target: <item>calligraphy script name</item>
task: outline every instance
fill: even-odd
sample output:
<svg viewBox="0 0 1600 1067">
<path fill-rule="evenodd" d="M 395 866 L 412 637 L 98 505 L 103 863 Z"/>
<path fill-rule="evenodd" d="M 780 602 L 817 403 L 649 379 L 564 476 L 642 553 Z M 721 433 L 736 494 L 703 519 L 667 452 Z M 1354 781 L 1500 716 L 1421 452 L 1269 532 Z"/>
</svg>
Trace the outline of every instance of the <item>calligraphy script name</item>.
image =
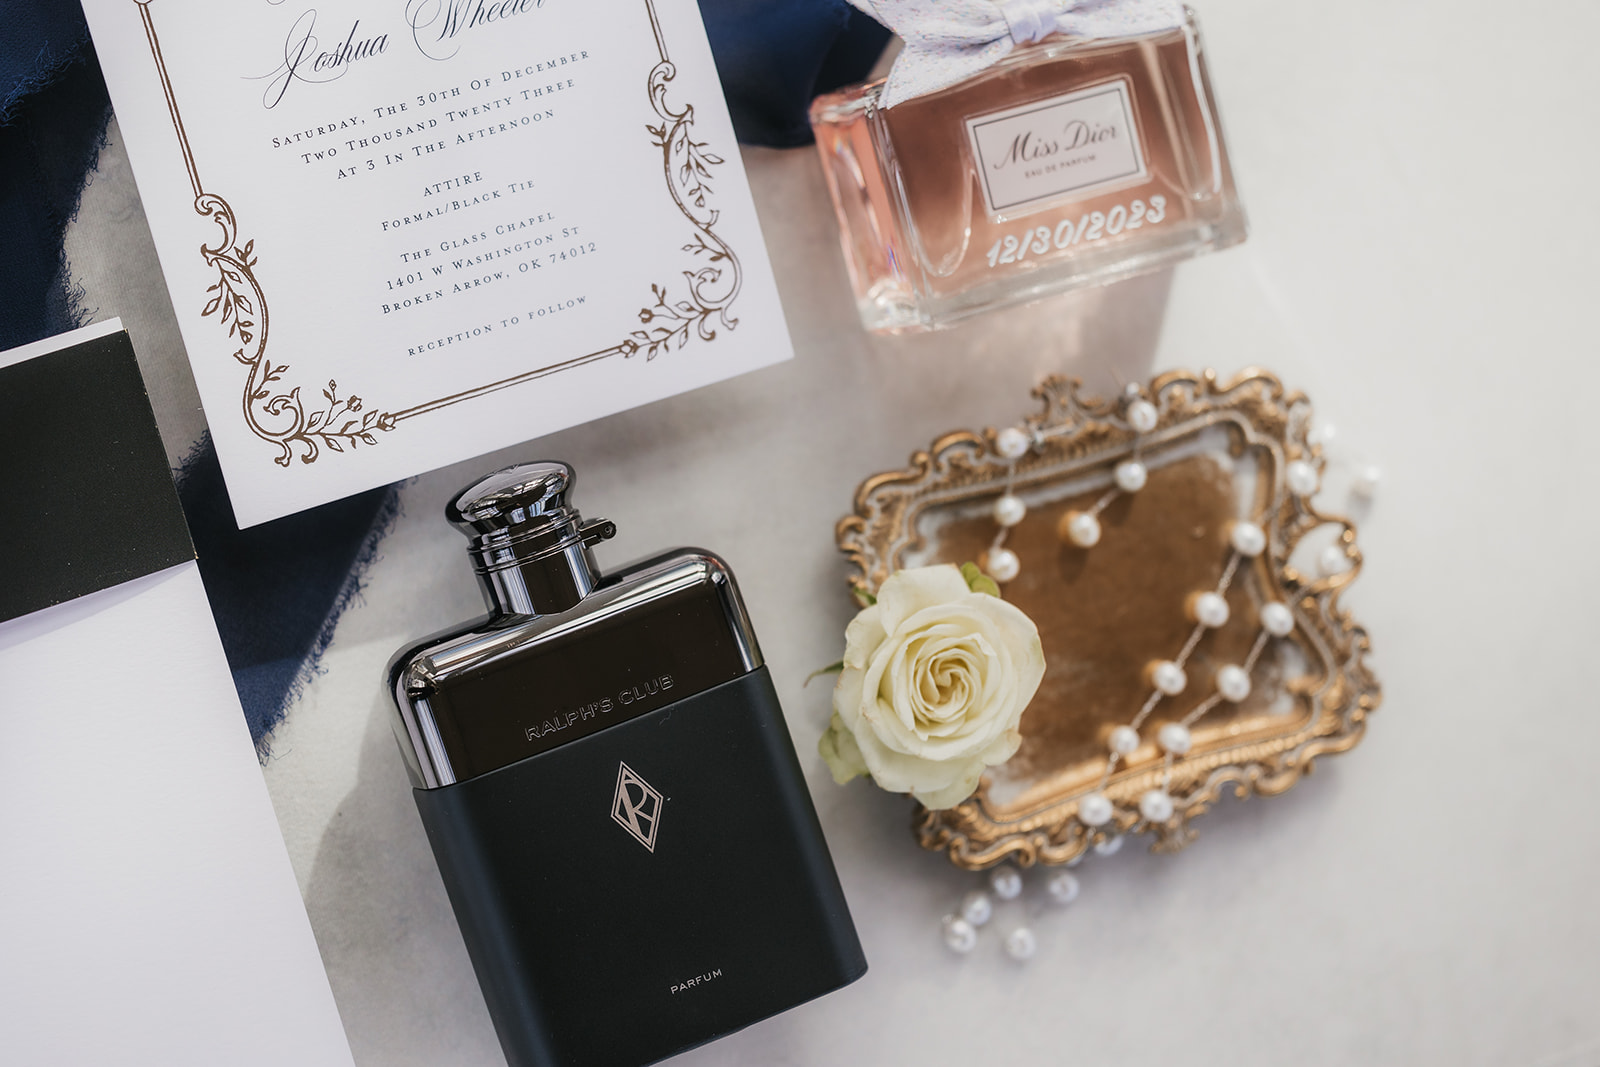
<svg viewBox="0 0 1600 1067">
<path fill-rule="evenodd" d="M 465 32 L 493 25 L 542 8 L 545 0 L 407 0 L 405 16 L 417 48 L 425 57 L 438 61 L 449 60 L 459 51 L 458 36 Z"/>
<path fill-rule="evenodd" d="M 387 33 L 365 38 L 358 36 L 360 25 L 359 18 L 350 28 L 344 40 L 326 51 L 315 32 L 316 10 L 307 10 L 294 22 L 284 42 L 282 64 L 265 76 L 268 80 L 262 103 L 268 109 L 276 108 L 293 83 L 321 84 L 342 77 L 354 63 L 381 55 L 388 46 Z"/>
<path fill-rule="evenodd" d="M 1000 171 L 1013 164 L 1027 164 L 1041 161 L 1059 153 L 1072 151 L 1118 138 L 1118 129 L 1113 125 L 1090 124 L 1080 120 L 1075 120 L 1066 124 L 1059 137 L 1030 130 L 1014 137 L 1005 154 L 990 165 L 993 170 Z"/>
</svg>

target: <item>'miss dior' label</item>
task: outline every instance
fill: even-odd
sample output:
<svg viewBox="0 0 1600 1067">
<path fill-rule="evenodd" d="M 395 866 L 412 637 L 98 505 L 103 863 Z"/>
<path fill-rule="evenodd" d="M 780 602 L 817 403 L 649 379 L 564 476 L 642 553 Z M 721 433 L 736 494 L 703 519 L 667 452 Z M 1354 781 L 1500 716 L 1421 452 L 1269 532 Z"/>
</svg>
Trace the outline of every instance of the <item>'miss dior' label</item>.
<svg viewBox="0 0 1600 1067">
<path fill-rule="evenodd" d="M 1082 198 L 1104 189 L 1144 179 L 1148 174 L 1134 119 L 1131 97 L 1126 81 L 1117 81 L 969 119 L 965 122 L 990 213 L 1001 214 L 1055 200 Z"/>
</svg>

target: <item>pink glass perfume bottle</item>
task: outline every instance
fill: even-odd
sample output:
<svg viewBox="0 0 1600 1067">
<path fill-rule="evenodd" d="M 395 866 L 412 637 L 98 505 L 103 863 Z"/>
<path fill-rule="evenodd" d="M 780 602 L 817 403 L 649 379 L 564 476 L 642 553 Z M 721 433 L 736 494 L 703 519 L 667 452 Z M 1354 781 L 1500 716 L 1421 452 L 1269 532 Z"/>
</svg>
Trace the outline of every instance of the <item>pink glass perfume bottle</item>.
<svg viewBox="0 0 1600 1067">
<path fill-rule="evenodd" d="M 1012 48 L 991 65 L 931 92 L 886 102 L 882 80 L 817 98 L 810 116 L 840 225 L 843 249 L 863 322 L 870 331 L 904 331 L 941 326 L 979 312 L 1030 301 L 1064 290 L 1118 280 L 1244 240 L 1247 224 L 1234 185 L 1193 11 L 1176 6 L 1171 26 L 1133 36 L 1087 38 L 1057 31 Z"/>
</svg>

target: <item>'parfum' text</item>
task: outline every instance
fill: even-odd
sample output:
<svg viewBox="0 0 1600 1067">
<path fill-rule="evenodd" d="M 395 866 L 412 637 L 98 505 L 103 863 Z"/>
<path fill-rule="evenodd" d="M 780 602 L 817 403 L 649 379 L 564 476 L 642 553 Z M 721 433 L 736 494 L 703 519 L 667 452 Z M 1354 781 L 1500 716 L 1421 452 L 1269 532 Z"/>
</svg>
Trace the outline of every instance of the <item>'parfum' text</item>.
<svg viewBox="0 0 1600 1067">
<path fill-rule="evenodd" d="M 717 968 L 703 974 L 692 977 L 680 982 L 670 984 L 670 994 L 675 994 L 680 991 L 686 990 L 709 981 L 722 977 L 721 969 Z"/>
</svg>

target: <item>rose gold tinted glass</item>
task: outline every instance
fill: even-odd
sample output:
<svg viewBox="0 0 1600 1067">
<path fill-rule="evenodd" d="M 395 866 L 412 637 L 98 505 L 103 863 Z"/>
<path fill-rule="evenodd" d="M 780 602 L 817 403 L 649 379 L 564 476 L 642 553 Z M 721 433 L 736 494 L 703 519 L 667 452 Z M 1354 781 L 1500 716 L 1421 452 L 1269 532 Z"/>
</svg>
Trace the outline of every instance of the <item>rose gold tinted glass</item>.
<svg viewBox="0 0 1600 1067">
<path fill-rule="evenodd" d="M 884 109 L 879 106 L 882 81 L 817 98 L 810 116 L 840 223 L 842 244 L 863 322 L 872 331 L 924 329 L 1068 289 L 1117 280 L 1244 240 L 1247 224 L 1236 193 L 1193 14 L 1185 26 L 1161 34 L 1095 42 L 1057 36 L 1015 50 L 995 66 L 956 85 Z"/>
</svg>

